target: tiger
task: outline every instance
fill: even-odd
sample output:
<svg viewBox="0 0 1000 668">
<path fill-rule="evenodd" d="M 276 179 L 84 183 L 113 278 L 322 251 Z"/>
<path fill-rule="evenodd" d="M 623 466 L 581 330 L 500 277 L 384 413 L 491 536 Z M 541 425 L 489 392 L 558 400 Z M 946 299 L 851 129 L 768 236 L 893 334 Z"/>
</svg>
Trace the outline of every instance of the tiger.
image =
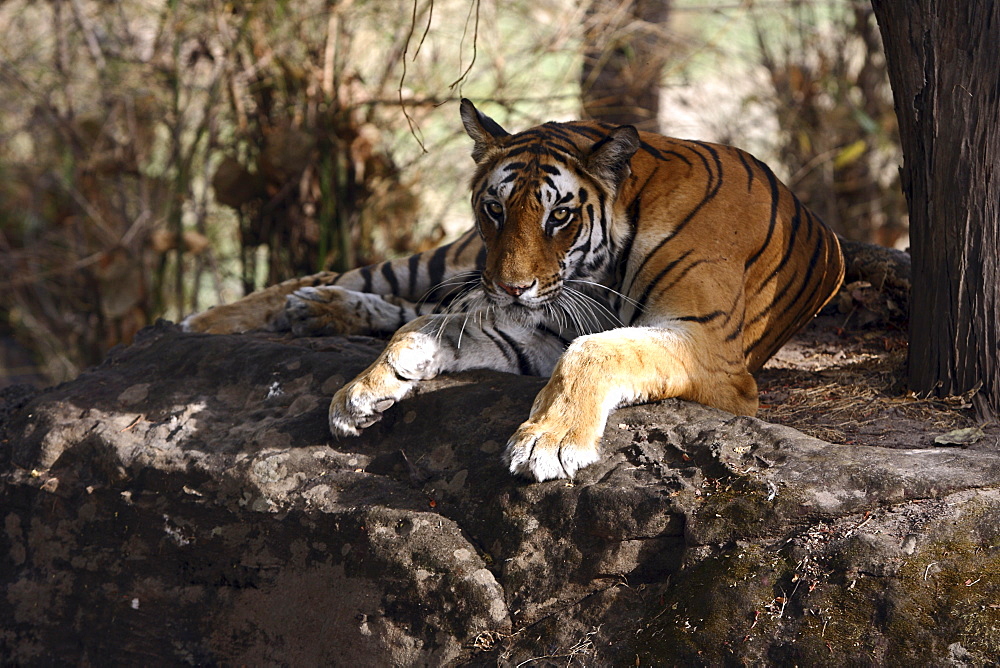
<svg viewBox="0 0 1000 668">
<path fill-rule="evenodd" d="M 502 461 L 512 474 L 536 481 L 571 479 L 601 457 L 599 445 L 611 410 L 671 398 L 690 400 L 737 415 L 754 416 L 759 406 L 755 372 L 832 298 L 843 280 L 844 260 L 837 236 L 759 160 L 737 148 L 702 141 L 677 139 L 594 121 L 548 122 L 512 135 L 464 98 L 459 113 L 472 145 L 471 195 L 474 226 L 451 243 L 426 252 L 340 273 L 327 272 L 288 281 L 184 320 L 188 331 L 228 333 L 264 328 L 291 330 L 298 335 L 393 334 L 386 347 L 369 367 L 333 394 L 328 425 L 334 437 L 357 436 L 422 382 L 441 374 L 477 368 L 548 377 L 526 417 L 507 442 Z"/>
</svg>

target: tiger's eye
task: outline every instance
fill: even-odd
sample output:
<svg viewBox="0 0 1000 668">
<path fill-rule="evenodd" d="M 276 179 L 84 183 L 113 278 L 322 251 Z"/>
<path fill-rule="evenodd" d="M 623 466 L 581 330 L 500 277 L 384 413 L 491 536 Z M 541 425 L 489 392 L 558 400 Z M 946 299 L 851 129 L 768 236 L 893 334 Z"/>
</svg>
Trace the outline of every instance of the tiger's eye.
<svg viewBox="0 0 1000 668">
<path fill-rule="evenodd" d="M 488 213 L 493 216 L 498 217 L 502 216 L 503 212 L 503 206 L 498 202 L 494 201 L 490 201 L 485 204 L 485 208 Z"/>
<path fill-rule="evenodd" d="M 553 221 L 561 223 L 567 221 L 570 217 L 571 213 L 569 208 L 565 207 L 561 207 L 554 210 L 550 213 L 550 217 Z"/>
</svg>

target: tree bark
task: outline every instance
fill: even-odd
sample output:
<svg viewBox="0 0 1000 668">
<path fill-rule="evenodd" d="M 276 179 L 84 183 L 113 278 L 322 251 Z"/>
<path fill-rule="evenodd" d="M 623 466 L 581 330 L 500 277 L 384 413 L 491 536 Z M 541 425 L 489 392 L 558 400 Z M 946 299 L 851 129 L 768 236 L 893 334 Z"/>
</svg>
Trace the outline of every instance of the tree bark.
<svg viewBox="0 0 1000 668">
<path fill-rule="evenodd" d="M 921 394 L 956 395 L 978 390 L 972 402 L 983 420 L 1000 417 L 1000 210 L 1000 66 L 1000 4 L 992 0 L 871 0 L 884 41 L 904 157 L 902 180 L 909 207 L 913 282 L 911 301 L 909 381 L 911 389 Z"/>
<path fill-rule="evenodd" d="M 631 124 L 642 130 L 658 131 L 660 78 L 668 55 L 664 30 L 670 4 L 668 0 L 592 0 L 588 6 L 584 42 L 584 59 L 581 75 L 581 92 L 584 117 L 619 125 Z"/>
</svg>

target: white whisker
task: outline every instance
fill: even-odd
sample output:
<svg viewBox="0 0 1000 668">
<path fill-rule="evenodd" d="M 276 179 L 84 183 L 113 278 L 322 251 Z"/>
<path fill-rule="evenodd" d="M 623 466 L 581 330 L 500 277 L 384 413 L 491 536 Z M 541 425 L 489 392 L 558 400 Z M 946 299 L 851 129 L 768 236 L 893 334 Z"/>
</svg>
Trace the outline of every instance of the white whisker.
<svg viewBox="0 0 1000 668">
<path fill-rule="evenodd" d="M 451 288 L 443 293 L 435 303 L 439 304 L 444 301 L 457 290 L 460 290 L 463 286 L 472 285 L 479 282 L 481 274 L 478 270 L 458 272 L 448 277 L 425 291 L 417 300 L 417 304 L 421 304 L 426 303 L 431 295 L 438 290 L 446 287 Z"/>
<path fill-rule="evenodd" d="M 589 334 L 594 332 L 592 316 L 585 304 L 582 304 L 577 296 L 571 292 L 566 291 L 565 293 L 565 299 L 561 304 L 565 313 L 569 316 L 577 332 L 581 334 Z"/>
<path fill-rule="evenodd" d="M 596 306 L 602 309 L 611 317 L 612 321 L 616 320 L 611 312 L 601 304 L 588 296 L 573 289 L 567 287 L 565 293 L 571 300 L 576 310 L 580 311 L 581 317 L 581 321 L 585 315 L 588 334 L 606 330 L 608 327 L 602 323 L 603 318 L 601 313 L 594 308 Z"/>
<path fill-rule="evenodd" d="M 567 292 L 574 294 L 579 299 L 585 302 L 589 306 L 595 306 L 607 316 L 611 324 L 618 326 L 624 326 L 624 324 L 615 312 L 611 310 L 607 304 L 585 293 L 572 288 L 566 287 Z"/>
<path fill-rule="evenodd" d="M 566 282 L 583 283 L 606 291 L 617 296 L 624 301 L 630 304 L 637 309 L 641 310 L 640 304 L 635 300 L 612 288 L 597 282 L 581 279 L 566 279 Z"/>
<path fill-rule="evenodd" d="M 462 339 L 465 329 L 470 317 L 475 313 L 472 312 L 467 312 L 463 321 L 462 326 L 460 329 L 456 345 L 456 348 L 460 350 L 461 346 Z"/>
</svg>

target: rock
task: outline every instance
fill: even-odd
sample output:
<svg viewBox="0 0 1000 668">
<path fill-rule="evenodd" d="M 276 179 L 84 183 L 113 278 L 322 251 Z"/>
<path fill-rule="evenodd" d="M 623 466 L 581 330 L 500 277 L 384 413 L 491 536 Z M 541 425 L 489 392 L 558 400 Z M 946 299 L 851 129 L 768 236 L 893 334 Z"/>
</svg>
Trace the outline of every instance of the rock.
<svg viewBox="0 0 1000 668">
<path fill-rule="evenodd" d="M 909 449 L 829 444 L 782 427 L 676 400 L 615 411 L 608 424 L 603 461 L 582 471 L 575 482 L 530 483 L 510 477 L 499 458 L 507 438 L 526 415 L 543 380 L 489 372 L 459 374 L 427 383 L 358 439 L 334 441 L 326 431 L 326 407 L 333 390 L 366 366 L 384 343 L 363 337 L 300 339 L 270 334 L 215 336 L 184 334 L 162 323 L 78 379 L 37 394 L 9 392 L 0 397 L 0 515 L 0 655 L 5 663 L 369 665 L 585 665 L 859 664 L 983 665 L 1000 655 L 1000 456 L 990 438 L 964 447 Z"/>
</svg>

